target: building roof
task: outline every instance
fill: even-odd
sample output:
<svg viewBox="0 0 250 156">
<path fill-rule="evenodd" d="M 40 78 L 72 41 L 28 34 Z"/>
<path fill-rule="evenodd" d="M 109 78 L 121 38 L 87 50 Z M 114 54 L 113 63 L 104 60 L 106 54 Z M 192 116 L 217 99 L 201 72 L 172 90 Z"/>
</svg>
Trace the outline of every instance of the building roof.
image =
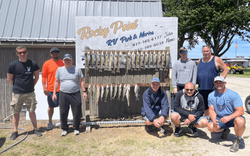
<svg viewBox="0 0 250 156">
<path fill-rule="evenodd" d="M 161 0 L 0 0 L 0 43 L 7 42 L 70 42 L 75 42 L 75 16 L 104 16 L 127 17 L 162 17 L 163 15 L 162 11 Z"/>
</svg>

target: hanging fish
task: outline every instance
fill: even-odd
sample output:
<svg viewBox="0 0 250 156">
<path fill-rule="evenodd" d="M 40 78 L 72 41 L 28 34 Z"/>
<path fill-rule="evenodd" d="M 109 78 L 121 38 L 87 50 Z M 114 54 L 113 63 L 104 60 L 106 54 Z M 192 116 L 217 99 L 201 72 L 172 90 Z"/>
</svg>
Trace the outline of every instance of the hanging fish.
<svg viewBox="0 0 250 156">
<path fill-rule="evenodd" d="M 165 59 L 166 63 L 165 66 L 165 70 L 168 71 L 169 69 L 170 55 L 170 53 L 168 52 L 166 52 L 166 61 Z"/>
<path fill-rule="evenodd" d="M 124 101 L 126 93 L 126 84 L 124 84 L 123 89 L 122 101 Z"/>
<path fill-rule="evenodd" d="M 87 73 L 89 70 L 90 56 L 90 52 L 88 50 L 85 62 L 85 69 Z"/>
<path fill-rule="evenodd" d="M 90 101 L 90 96 L 92 92 L 91 89 L 91 85 L 89 83 L 88 90 L 88 94 L 87 98 L 88 96 L 88 101 Z"/>
<path fill-rule="evenodd" d="M 110 51 L 109 60 L 109 71 L 113 71 L 110 69 L 112 68 L 113 60 L 113 53 L 114 52 Z"/>
<path fill-rule="evenodd" d="M 96 57 L 95 70 L 98 70 L 98 64 L 101 56 L 100 55 L 99 51 L 96 52 Z"/>
<path fill-rule="evenodd" d="M 96 88 L 94 84 L 92 87 L 92 99 L 96 100 L 95 99 L 96 93 Z"/>
<path fill-rule="evenodd" d="M 143 66 L 144 55 L 142 51 L 140 55 L 140 60 L 139 67 L 138 71 L 141 71 L 141 67 Z"/>
<path fill-rule="evenodd" d="M 118 55 L 116 51 L 115 52 L 113 58 L 113 69 L 112 73 L 115 73 L 115 71 L 117 67 Z"/>
<path fill-rule="evenodd" d="M 107 102 L 108 92 L 109 94 L 109 87 L 107 83 L 106 87 L 105 96 L 104 102 Z"/>
<path fill-rule="evenodd" d="M 128 70 L 130 70 L 130 66 L 131 56 L 130 50 L 127 54 L 126 61 L 126 70 L 125 74 L 127 75 L 128 74 Z"/>
<path fill-rule="evenodd" d="M 131 55 L 131 70 L 132 72 L 134 67 L 135 69 L 135 55 L 134 50 Z"/>
<path fill-rule="evenodd" d="M 110 90 L 110 101 L 112 99 L 113 91 L 113 85 L 111 83 Z"/>
<path fill-rule="evenodd" d="M 129 102 L 130 94 L 130 84 L 127 84 L 126 92 L 126 96 L 128 107 L 129 110 L 130 108 L 130 100 Z"/>
<path fill-rule="evenodd" d="M 134 88 L 135 98 L 136 96 L 136 101 L 139 101 L 139 97 L 140 93 L 139 95 L 140 90 L 139 86 L 136 84 Z"/>
<path fill-rule="evenodd" d="M 117 100 L 120 100 L 122 88 L 122 84 L 120 84 L 119 87 Z"/>
<path fill-rule="evenodd" d="M 114 91 L 113 95 L 112 100 L 116 100 L 115 99 L 117 92 L 117 84 L 115 84 Z"/>
<path fill-rule="evenodd" d="M 104 68 L 105 71 L 108 70 L 108 52 L 106 50 L 105 55 L 105 70 Z"/>
<path fill-rule="evenodd" d="M 158 71 L 158 69 L 160 64 L 161 58 L 161 54 L 159 50 L 157 56 L 157 61 L 155 70 Z"/>
<path fill-rule="evenodd" d="M 163 68 L 165 61 L 165 53 L 166 52 L 162 51 L 161 60 L 161 65 L 160 69 L 162 72 Z"/>
<path fill-rule="evenodd" d="M 94 65 L 95 59 L 95 51 L 93 50 L 91 54 L 92 54 L 91 61 L 91 67 L 95 66 Z"/>
<path fill-rule="evenodd" d="M 105 86 L 101 85 L 101 101 L 102 101 L 104 93 L 104 87 Z"/>
<path fill-rule="evenodd" d="M 150 66 L 152 58 L 152 52 L 149 52 L 148 57 L 148 68 L 150 68 Z"/>
<path fill-rule="evenodd" d="M 96 87 L 96 103 L 97 105 L 99 100 L 100 94 L 100 86 L 98 84 Z"/>
<path fill-rule="evenodd" d="M 152 57 L 152 66 L 155 66 L 156 62 L 156 60 L 157 56 L 155 50 Z"/>
<path fill-rule="evenodd" d="M 137 50 L 136 56 L 134 57 L 136 57 L 135 62 L 135 70 L 137 70 L 140 58 L 140 54 Z"/>
<path fill-rule="evenodd" d="M 102 72 L 102 69 L 104 61 L 104 56 L 102 55 L 104 55 L 102 50 L 100 57 L 100 67 L 99 72 Z"/>
<path fill-rule="evenodd" d="M 120 69 L 122 58 L 122 52 L 120 50 L 118 57 L 117 71 L 115 72 L 120 73 Z"/>
<path fill-rule="evenodd" d="M 144 61 L 143 66 L 144 71 L 145 69 L 146 63 L 148 59 L 148 55 L 146 51 L 145 50 L 144 56 L 144 60 L 143 63 Z"/>
</svg>

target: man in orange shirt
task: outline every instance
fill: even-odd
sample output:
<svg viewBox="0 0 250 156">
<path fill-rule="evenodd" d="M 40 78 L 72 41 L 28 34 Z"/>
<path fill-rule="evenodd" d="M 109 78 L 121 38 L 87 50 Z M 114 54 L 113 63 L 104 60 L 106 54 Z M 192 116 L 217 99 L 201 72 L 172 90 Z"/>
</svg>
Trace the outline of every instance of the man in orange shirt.
<svg viewBox="0 0 250 156">
<path fill-rule="evenodd" d="M 50 51 L 51 59 L 46 61 L 43 65 L 42 72 L 42 82 L 44 93 L 47 97 L 48 105 L 49 105 L 48 110 L 49 121 L 48 125 L 46 129 L 49 130 L 53 129 L 52 118 L 54 111 L 54 107 L 58 107 L 58 102 L 56 99 L 53 103 L 52 98 L 53 92 L 55 79 L 55 75 L 58 68 L 59 67 L 64 66 L 63 60 L 59 59 L 59 49 L 55 47 L 54 47 L 50 49 Z M 59 92 L 60 88 L 59 86 L 56 93 L 57 96 L 59 96 Z"/>
</svg>

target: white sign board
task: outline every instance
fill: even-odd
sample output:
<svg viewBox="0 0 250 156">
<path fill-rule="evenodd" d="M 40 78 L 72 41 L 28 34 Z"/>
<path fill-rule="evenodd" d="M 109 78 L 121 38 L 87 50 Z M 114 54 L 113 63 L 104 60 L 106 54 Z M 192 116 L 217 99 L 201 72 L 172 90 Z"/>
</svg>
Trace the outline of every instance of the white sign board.
<svg viewBox="0 0 250 156">
<path fill-rule="evenodd" d="M 85 16 L 78 16 L 75 18 L 76 26 L 76 66 L 84 69 L 84 62 L 85 58 L 84 53 L 85 46 L 87 46 L 91 49 L 100 50 L 165 50 L 165 47 L 170 47 L 170 56 L 171 58 L 170 63 L 170 67 L 177 59 L 178 30 L 178 18 L 174 17 L 107 17 Z"/>
</svg>

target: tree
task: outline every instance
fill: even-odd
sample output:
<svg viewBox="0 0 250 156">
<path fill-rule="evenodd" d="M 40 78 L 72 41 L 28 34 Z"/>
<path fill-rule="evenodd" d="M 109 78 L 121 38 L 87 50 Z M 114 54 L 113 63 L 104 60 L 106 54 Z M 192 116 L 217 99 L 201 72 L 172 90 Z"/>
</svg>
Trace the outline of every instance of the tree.
<svg viewBox="0 0 250 156">
<path fill-rule="evenodd" d="M 235 35 L 239 36 L 241 40 L 250 42 L 250 38 L 249 34 L 250 30 L 249 24 L 250 24 L 249 0 L 234 0 L 236 1 L 228 0 L 193 0 L 195 1 L 187 0 L 163 0 L 163 6 L 166 6 L 167 11 L 163 16 L 174 16 L 179 18 L 179 40 L 187 40 L 183 37 L 188 36 L 190 32 L 193 35 L 198 36 L 209 46 L 212 48 L 214 55 L 221 56 L 226 53 L 232 44 L 232 40 Z M 180 34 L 185 33 L 185 36 L 184 36 Z M 197 43 L 196 41 L 193 43 Z"/>
</svg>

